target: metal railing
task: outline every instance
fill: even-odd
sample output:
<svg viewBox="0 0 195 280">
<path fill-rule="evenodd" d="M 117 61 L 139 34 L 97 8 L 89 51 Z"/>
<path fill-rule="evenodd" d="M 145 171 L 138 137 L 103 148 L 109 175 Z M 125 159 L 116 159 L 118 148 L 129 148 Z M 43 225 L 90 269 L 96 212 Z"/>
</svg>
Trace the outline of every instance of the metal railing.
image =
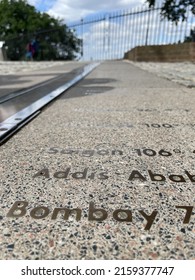
<svg viewBox="0 0 195 280">
<path fill-rule="evenodd" d="M 88 60 L 100 60 L 119 59 L 124 57 L 124 53 L 137 46 L 172 44 L 181 43 L 190 38 L 192 31 L 195 27 L 195 18 L 189 9 L 187 12 L 187 20 L 185 21 L 180 20 L 177 24 L 174 23 L 162 18 L 160 11 L 160 7 L 152 8 L 151 9 L 146 6 L 141 7 L 130 10 L 117 11 L 105 14 L 98 14 L 90 18 L 82 19 L 77 22 L 69 24 L 69 28 L 73 30 L 82 42 L 82 47 L 81 56 L 77 58 L 87 61 Z"/>
</svg>

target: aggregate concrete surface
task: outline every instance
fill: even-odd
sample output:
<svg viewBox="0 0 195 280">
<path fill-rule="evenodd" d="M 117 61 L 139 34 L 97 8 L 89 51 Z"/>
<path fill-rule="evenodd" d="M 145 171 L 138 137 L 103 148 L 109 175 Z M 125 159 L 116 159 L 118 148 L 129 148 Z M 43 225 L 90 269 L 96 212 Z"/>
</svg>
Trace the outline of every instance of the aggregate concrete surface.
<svg viewBox="0 0 195 280">
<path fill-rule="evenodd" d="M 58 61 L 56 62 L 15 62 L 11 65 L 8 61 L 8 64 L 2 63 L 2 67 L 0 73 L 0 123 L 16 113 L 21 110 L 32 104 L 41 98 L 47 95 L 57 88 L 63 85 L 72 80 L 77 76 L 83 71 L 83 67 L 89 63 L 83 62 L 62 62 Z M 12 75 L 7 74 L 12 71 Z M 9 71 L 9 67 L 12 68 Z"/>
<path fill-rule="evenodd" d="M 86 64 L 87 63 L 81 62 L 67 61 L 53 61 L 37 62 L 25 61 L 17 62 L 8 61 L 4 62 L 0 62 L 0 97 L 13 92 L 22 90 L 31 87 L 40 83 L 45 83 L 50 80 L 56 78 L 60 75 L 67 73 Z"/>
<path fill-rule="evenodd" d="M 37 117 L 1 147 L 0 154 L 1 161 L 0 246 L 0 259 L 7 259 L 111 259 L 163 259 L 195 259 L 195 230 L 194 226 L 195 182 L 195 137 L 194 89 L 183 86 L 142 70 L 123 60 L 103 63 L 82 81 L 68 91 L 47 108 Z"/>
<path fill-rule="evenodd" d="M 173 81 L 180 84 L 184 85 L 190 88 L 195 87 L 195 63 L 191 62 L 173 62 L 175 63 L 165 62 L 161 63 L 155 62 L 130 62 L 131 64 L 141 68 L 142 69 L 146 70 L 159 76 Z"/>
</svg>

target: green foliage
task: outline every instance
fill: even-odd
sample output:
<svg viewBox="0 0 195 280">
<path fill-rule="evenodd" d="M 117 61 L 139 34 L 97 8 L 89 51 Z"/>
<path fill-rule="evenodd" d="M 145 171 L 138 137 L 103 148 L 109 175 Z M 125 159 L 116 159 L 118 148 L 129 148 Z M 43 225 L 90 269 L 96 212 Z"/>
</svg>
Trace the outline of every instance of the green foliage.
<svg viewBox="0 0 195 280">
<path fill-rule="evenodd" d="M 189 7 L 191 11 L 195 16 L 195 0 L 164 0 L 162 4 L 161 13 L 161 14 L 169 20 L 177 23 L 181 18 L 183 21 L 186 20 L 187 16 L 188 9 Z M 150 7 L 153 7 L 156 3 L 158 1 L 154 0 L 146 0 L 149 4 Z"/>
<path fill-rule="evenodd" d="M 48 60 L 65 59 L 72 60 L 80 50 L 81 40 L 77 38 L 73 32 L 69 30 L 67 26 L 62 23 L 62 21 L 49 16 L 48 14 L 39 12 L 32 6 L 28 4 L 26 0 L 0 0 L 0 40 L 6 42 L 7 57 L 11 60 L 20 60 L 25 58 L 27 44 L 34 39 L 36 39 L 38 43 L 38 54 L 36 58 L 38 60 Z"/>
</svg>

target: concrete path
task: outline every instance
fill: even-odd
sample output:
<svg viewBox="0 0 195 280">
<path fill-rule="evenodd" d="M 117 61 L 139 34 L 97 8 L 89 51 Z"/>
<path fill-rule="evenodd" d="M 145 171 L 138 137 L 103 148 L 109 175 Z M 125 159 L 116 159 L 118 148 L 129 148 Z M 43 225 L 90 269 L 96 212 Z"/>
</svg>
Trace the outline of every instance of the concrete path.
<svg viewBox="0 0 195 280">
<path fill-rule="evenodd" d="M 142 70 L 125 61 L 104 62 L 87 77 L 49 106 L 35 119 L 1 147 L 0 154 L 1 161 L 0 216 L 0 259 L 156 259 L 195 259 L 195 254 L 195 208 L 195 170 L 194 166 L 195 152 L 195 117 L 194 108 L 195 100 L 194 89 L 187 88 Z"/>
<path fill-rule="evenodd" d="M 190 88 L 194 88 L 195 86 L 195 63 L 190 62 L 170 63 L 166 63 L 146 62 L 130 62 L 131 64 L 136 66 L 149 72 L 159 76 L 175 82 L 186 86 Z"/>
<path fill-rule="evenodd" d="M 27 62 L 0 62 L 0 98 L 5 95 L 12 92 L 20 91 L 38 84 L 39 83 L 45 83 L 50 80 L 58 78 L 61 75 L 68 74 L 68 73 L 81 67 L 87 63 L 80 62 L 64 62 L 60 61 L 54 62 Z"/>
</svg>

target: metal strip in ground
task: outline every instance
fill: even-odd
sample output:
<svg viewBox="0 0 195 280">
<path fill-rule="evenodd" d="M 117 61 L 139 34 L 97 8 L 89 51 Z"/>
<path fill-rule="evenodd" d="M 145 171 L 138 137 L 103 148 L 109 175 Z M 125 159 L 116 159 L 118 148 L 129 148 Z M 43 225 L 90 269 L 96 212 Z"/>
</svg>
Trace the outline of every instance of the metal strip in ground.
<svg viewBox="0 0 195 280">
<path fill-rule="evenodd" d="M 40 83 L 34 86 L 32 86 L 28 88 L 18 92 L 12 92 L 1 97 L 0 100 L 0 104 L 4 103 L 19 96 L 23 95 L 33 90 L 48 84 L 52 82 L 61 78 L 64 74 L 61 75 L 56 77 L 55 77 L 46 81 Z"/>
<path fill-rule="evenodd" d="M 1 123 L 0 124 L 0 144 L 4 141 L 13 130 L 17 130 L 17 127 L 21 127 L 23 123 L 25 125 L 27 119 L 38 111 L 53 100 L 54 99 L 63 93 L 82 79 L 87 75 L 101 63 L 93 63 L 88 65 L 83 68 L 83 72 L 62 86 L 51 92 L 45 96 L 28 106 L 10 117 Z"/>
</svg>

